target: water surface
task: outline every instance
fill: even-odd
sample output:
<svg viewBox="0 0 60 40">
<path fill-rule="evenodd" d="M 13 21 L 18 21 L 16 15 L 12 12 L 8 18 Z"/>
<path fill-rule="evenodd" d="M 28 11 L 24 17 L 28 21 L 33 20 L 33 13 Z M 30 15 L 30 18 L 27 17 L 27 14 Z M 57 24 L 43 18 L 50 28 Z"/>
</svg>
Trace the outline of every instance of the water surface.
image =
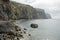
<svg viewBox="0 0 60 40">
<path fill-rule="evenodd" d="M 29 29 L 27 30 L 31 35 L 31 40 L 60 40 L 60 19 L 44 19 L 46 20 L 40 19 L 36 19 L 38 20 L 24 20 L 22 21 L 20 20 L 15 23 L 19 23 L 17 24 L 20 25 L 24 28 L 25 28 Z M 34 29 L 35 28 L 31 28 L 30 25 L 31 24 L 33 24 L 31 23 L 38 24 L 39 27 Z"/>
</svg>

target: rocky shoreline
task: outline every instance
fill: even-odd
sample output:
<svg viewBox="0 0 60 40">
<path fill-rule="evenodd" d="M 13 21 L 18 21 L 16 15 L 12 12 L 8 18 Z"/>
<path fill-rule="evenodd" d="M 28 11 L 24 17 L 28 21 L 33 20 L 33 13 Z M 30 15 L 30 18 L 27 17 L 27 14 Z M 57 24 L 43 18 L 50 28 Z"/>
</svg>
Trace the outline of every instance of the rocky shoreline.
<svg viewBox="0 0 60 40">
<path fill-rule="evenodd" d="M 18 26 L 11 22 L 3 22 L 5 23 L 0 23 L 0 40 L 29 40 L 30 36 L 30 34 L 26 31 L 27 29 L 26 28 L 22 28 Z"/>
</svg>

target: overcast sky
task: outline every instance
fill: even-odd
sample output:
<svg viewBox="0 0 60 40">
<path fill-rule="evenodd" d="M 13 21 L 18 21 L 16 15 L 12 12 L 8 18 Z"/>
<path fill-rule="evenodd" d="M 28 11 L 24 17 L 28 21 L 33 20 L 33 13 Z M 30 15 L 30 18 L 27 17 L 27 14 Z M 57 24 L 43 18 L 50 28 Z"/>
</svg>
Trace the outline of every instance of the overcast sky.
<svg viewBox="0 0 60 40">
<path fill-rule="evenodd" d="M 44 9 L 46 13 L 49 13 L 52 17 L 53 18 L 55 19 L 60 18 L 60 0 L 14 0 L 14 1 L 22 3 L 28 4 L 34 7 Z"/>
</svg>

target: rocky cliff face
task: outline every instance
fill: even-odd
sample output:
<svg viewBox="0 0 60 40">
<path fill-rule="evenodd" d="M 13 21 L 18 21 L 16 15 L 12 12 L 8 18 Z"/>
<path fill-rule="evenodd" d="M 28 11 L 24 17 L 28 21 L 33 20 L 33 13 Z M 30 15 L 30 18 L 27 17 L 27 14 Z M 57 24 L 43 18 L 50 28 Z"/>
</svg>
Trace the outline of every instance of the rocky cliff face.
<svg viewBox="0 0 60 40">
<path fill-rule="evenodd" d="M 0 1 L 0 21 L 1 19 L 4 20 L 12 20 L 25 19 L 46 19 L 45 13 L 44 10 L 40 9 L 36 9 L 28 5 L 23 4 L 15 2 L 10 1 L 6 1 L 2 0 L 4 1 Z"/>
<path fill-rule="evenodd" d="M 16 19 L 14 18 L 19 19 L 33 19 L 37 18 L 36 12 L 35 8 L 32 7 L 28 5 L 18 3 L 14 2 L 11 2 L 11 5 L 14 16 L 13 14 L 12 19 Z"/>
<path fill-rule="evenodd" d="M 0 20 L 8 20 L 10 16 L 11 12 L 11 8 L 10 1 L 8 0 L 0 0 Z"/>
<path fill-rule="evenodd" d="M 19 3 L 13 2 L 11 2 L 11 6 L 13 10 L 12 9 L 13 14 L 12 19 L 16 18 L 17 19 L 48 19 L 46 15 L 44 10 L 43 9 L 35 8 L 34 8 L 31 6 Z"/>
<path fill-rule="evenodd" d="M 0 8 L 0 12 L 1 10 L 0 15 L 0 21 L 1 19 L 4 20 L 14 19 L 12 20 L 21 19 L 30 19 L 37 18 L 36 11 L 34 8 L 28 5 L 23 4 L 14 2 L 12 2 L 6 1 L 8 2 L 4 1 L 6 2 L 2 1 L 1 0 Z"/>
<path fill-rule="evenodd" d="M 37 14 L 38 15 L 40 19 L 48 19 L 44 10 L 42 9 L 36 8 Z"/>
</svg>

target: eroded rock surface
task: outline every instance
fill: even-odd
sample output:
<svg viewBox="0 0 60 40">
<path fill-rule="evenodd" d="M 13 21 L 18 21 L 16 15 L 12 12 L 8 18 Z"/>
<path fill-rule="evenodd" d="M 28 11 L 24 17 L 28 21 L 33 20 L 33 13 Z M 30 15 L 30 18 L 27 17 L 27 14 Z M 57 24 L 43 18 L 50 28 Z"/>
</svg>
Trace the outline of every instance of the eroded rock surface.
<svg viewBox="0 0 60 40">
<path fill-rule="evenodd" d="M 19 27 L 13 23 L 11 22 L 1 22 L 0 25 L 0 40 L 29 40 L 30 36 L 28 33 L 28 31 L 27 33 L 25 27 L 24 29 L 20 27 Z"/>
</svg>

